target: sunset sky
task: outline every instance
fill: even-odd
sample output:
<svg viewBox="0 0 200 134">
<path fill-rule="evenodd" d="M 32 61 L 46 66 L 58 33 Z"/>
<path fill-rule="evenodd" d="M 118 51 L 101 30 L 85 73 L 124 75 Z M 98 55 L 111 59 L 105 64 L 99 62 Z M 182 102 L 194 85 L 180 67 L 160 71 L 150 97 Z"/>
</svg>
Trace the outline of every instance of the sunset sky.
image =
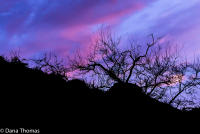
<svg viewBox="0 0 200 134">
<path fill-rule="evenodd" d="M 189 56 L 196 54 L 196 55 L 200 54 L 200 0 L 0 0 L 0 55 L 5 54 L 12 50 L 20 50 L 21 55 L 25 57 L 31 57 L 45 51 L 53 51 L 62 56 L 70 55 L 74 53 L 77 48 L 78 48 L 87 53 L 91 43 L 94 34 L 102 24 L 108 25 L 118 34 L 122 36 L 131 36 L 139 39 L 145 37 L 153 32 L 157 36 L 162 36 L 164 42 L 172 42 L 168 45 L 180 44 L 183 45 L 185 54 Z"/>
</svg>

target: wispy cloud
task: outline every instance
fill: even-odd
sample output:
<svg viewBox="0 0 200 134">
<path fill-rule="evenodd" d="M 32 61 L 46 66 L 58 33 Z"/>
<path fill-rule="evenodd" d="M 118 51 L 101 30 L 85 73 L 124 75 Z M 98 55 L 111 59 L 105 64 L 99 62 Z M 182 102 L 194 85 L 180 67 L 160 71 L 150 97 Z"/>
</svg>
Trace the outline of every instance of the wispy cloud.
<svg viewBox="0 0 200 134">
<path fill-rule="evenodd" d="M 199 41 L 198 36 L 200 32 L 199 20 L 200 4 L 199 0 L 175 0 L 171 1 L 167 0 L 127 0 L 123 1 L 119 0 L 79 0 L 77 1 L 71 0 L 8 0 L 0 1 L 0 53 L 4 53 L 11 49 L 20 48 L 24 56 L 31 56 L 39 52 L 48 50 L 57 52 L 61 55 L 72 54 L 76 48 L 81 48 L 81 50 L 87 52 L 90 44 L 91 38 L 93 38 L 93 33 L 100 24 L 109 24 L 120 34 L 124 34 L 128 33 L 139 36 L 147 35 L 151 33 L 154 33 L 160 36 L 166 35 L 170 39 L 180 41 L 187 44 L 193 43 L 196 48 Z"/>
<path fill-rule="evenodd" d="M 124 35 L 126 33 L 130 33 L 137 37 L 137 36 L 141 36 L 143 37 L 149 34 L 153 33 L 157 36 L 167 36 L 165 37 L 169 39 L 167 40 L 172 42 L 172 45 L 177 43 L 180 44 L 184 45 L 187 51 L 188 51 L 188 55 L 192 55 L 194 50 L 200 49 L 198 35 L 200 35 L 200 13 L 199 15 L 200 9 L 200 1 L 198 0 L 175 0 L 171 1 L 167 0 L 159 0 L 154 2 L 153 3 L 136 14 L 134 14 L 128 18 L 122 23 L 118 29 L 119 31 L 123 31 Z"/>
</svg>

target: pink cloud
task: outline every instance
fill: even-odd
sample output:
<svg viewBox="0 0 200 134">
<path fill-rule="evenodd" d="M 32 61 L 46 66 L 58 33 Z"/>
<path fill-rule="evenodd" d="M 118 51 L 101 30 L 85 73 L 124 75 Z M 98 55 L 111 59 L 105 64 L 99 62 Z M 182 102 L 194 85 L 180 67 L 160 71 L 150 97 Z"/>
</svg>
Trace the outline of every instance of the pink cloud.
<svg viewBox="0 0 200 134">
<path fill-rule="evenodd" d="M 127 16 L 131 14 L 132 13 L 133 13 L 138 10 L 144 8 L 144 5 L 140 3 L 137 3 L 132 6 L 132 7 L 121 10 L 114 12 L 111 14 L 105 15 L 104 17 L 97 19 L 96 23 L 97 22 L 99 23 L 104 22 L 111 22 L 111 24 L 114 24 L 120 21 L 122 18 Z"/>
<path fill-rule="evenodd" d="M 125 17 L 145 7 L 145 5 L 141 3 L 138 2 L 131 5 L 129 5 L 119 9 L 113 9 L 111 13 L 109 12 L 103 13 L 105 14 L 100 14 L 100 17 L 95 17 L 95 19 L 91 21 L 91 23 L 90 21 L 90 17 L 91 18 L 94 16 L 95 12 L 89 11 L 92 9 L 88 9 L 87 17 L 83 18 L 81 22 L 82 22 L 84 23 L 78 24 L 80 23 L 76 24 L 76 20 L 75 23 L 70 27 L 69 28 L 66 24 L 66 28 L 63 29 L 65 30 L 61 30 L 60 35 L 62 38 L 66 38 L 68 40 L 74 41 L 78 41 L 81 45 L 81 49 L 84 50 L 85 53 L 89 52 L 91 48 L 91 40 L 96 36 L 95 33 L 90 32 L 92 31 L 91 28 L 91 27 L 96 25 L 106 23 L 110 25 L 115 25 L 119 24 L 123 17 Z M 108 4 L 106 9 L 111 9 L 113 5 L 111 5 L 114 4 L 116 4 L 116 1 L 112 1 L 114 2 L 111 4 L 110 5 Z M 86 23 L 86 24 L 83 22 L 90 22 L 90 23 Z M 95 35 L 93 37 L 92 33 L 93 34 Z"/>
<path fill-rule="evenodd" d="M 5 24 L 6 34 L 6 40 L 10 40 L 14 37 L 12 36 L 26 34 L 26 38 L 22 40 L 23 39 L 18 39 L 21 44 L 19 47 L 21 47 L 24 54 L 29 55 L 42 51 L 47 50 L 53 50 L 59 53 L 60 55 L 73 54 L 73 52 L 76 48 L 80 48 L 86 55 L 90 50 L 91 41 L 95 32 L 93 28 L 100 24 L 104 24 L 104 23 L 112 25 L 113 27 L 119 25 L 123 18 L 127 17 L 128 15 L 133 14 L 137 11 L 145 7 L 146 3 L 150 3 L 145 0 L 138 0 L 134 1 L 130 0 L 126 0 L 126 2 L 116 0 L 104 1 L 92 1 L 88 0 L 76 2 L 62 0 L 58 2 L 57 0 L 53 0 L 47 5 L 43 5 L 40 3 L 37 8 L 37 13 L 34 9 L 36 8 L 28 2 L 21 0 L 19 4 L 16 5 L 17 1 L 15 0 L 15 2 L 8 4 L 7 8 L 10 12 L 12 6 L 12 13 Z M 7 47 L 15 48 L 11 45 Z M 28 21 L 29 19 L 29 23 L 25 23 Z M 1 27 L 1 21 L 0 24 Z"/>
</svg>

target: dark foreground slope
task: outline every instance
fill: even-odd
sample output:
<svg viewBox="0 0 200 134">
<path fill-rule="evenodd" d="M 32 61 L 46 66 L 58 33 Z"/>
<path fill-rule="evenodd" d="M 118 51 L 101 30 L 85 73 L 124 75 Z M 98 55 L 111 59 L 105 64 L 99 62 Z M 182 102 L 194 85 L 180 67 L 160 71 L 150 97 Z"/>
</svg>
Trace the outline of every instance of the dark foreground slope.
<svg viewBox="0 0 200 134">
<path fill-rule="evenodd" d="M 167 104 L 163 103 L 160 102 L 155 99 L 153 99 L 142 92 L 141 88 L 134 84 L 120 84 L 116 83 L 108 92 L 108 96 L 112 96 L 113 100 L 119 104 L 122 102 L 120 101 L 124 102 L 120 105 L 126 109 L 128 109 L 131 107 L 132 107 L 134 111 L 138 113 L 138 112 L 161 113 L 182 112 L 178 110 Z"/>
<path fill-rule="evenodd" d="M 87 84 L 80 80 L 72 80 L 67 82 L 57 75 L 51 74 L 47 74 L 41 71 L 36 69 L 32 69 L 28 68 L 25 64 L 20 61 L 16 59 L 11 62 L 6 61 L 3 57 L 0 57 L 0 93 L 1 97 L 0 103 L 3 108 L 1 111 L 3 117 L 10 118 L 14 121 L 14 118 L 19 118 L 16 120 L 28 120 L 32 122 L 36 121 L 36 122 L 40 123 L 39 119 L 44 119 L 45 121 L 54 119 L 61 119 L 66 121 L 65 117 L 69 117 L 73 116 L 77 117 L 84 116 L 88 113 L 95 118 L 102 114 L 115 115 L 113 114 L 125 115 L 134 116 L 135 118 L 136 113 L 142 115 L 143 113 L 147 114 L 154 113 L 159 113 L 182 112 L 166 104 L 162 103 L 149 97 L 142 93 L 140 88 L 138 86 L 131 84 L 116 84 L 107 92 L 102 91 L 97 89 L 93 89 L 89 88 Z"/>
<path fill-rule="evenodd" d="M 166 109 L 159 109 L 162 107 L 153 107 L 157 110 L 170 111 L 172 108 L 169 106 L 159 102 L 143 94 L 138 86 L 131 84 L 116 84 L 107 92 L 102 91 L 97 89 L 91 89 L 84 81 L 78 80 L 72 80 L 67 82 L 58 75 L 51 74 L 47 74 L 37 69 L 31 69 L 26 66 L 26 64 L 22 63 L 20 60 L 16 59 L 10 62 L 6 61 L 3 57 L 0 57 L 0 79 L 1 89 L 0 91 L 3 96 L 2 96 L 5 100 L 14 100 L 13 103 L 19 101 L 23 102 L 18 104 L 21 105 L 28 102 L 39 103 L 45 102 L 52 103 L 59 101 L 64 104 L 64 101 L 75 100 L 79 99 L 83 101 L 90 99 L 97 100 L 101 99 L 102 103 L 114 103 L 130 103 L 130 107 L 134 107 L 134 105 L 145 107 L 149 107 L 157 105 L 166 106 Z"/>
</svg>

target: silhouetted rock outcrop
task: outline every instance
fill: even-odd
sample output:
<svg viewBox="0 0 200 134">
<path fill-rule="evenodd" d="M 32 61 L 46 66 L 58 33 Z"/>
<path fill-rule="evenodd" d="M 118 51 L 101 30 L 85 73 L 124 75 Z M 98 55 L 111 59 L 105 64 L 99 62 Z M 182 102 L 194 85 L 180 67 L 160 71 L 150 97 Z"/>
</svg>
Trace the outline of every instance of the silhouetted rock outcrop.
<svg viewBox="0 0 200 134">
<path fill-rule="evenodd" d="M 138 95 L 141 94 L 142 89 L 139 87 L 137 85 L 128 83 L 129 84 L 123 84 L 115 83 L 108 91 L 108 93 L 107 91 L 108 96 L 119 97 L 119 96 L 124 97 L 131 97 L 132 99 L 132 96 L 138 94 Z"/>
<path fill-rule="evenodd" d="M 70 92 L 70 94 L 75 96 L 78 97 L 76 96 L 81 97 L 91 97 L 100 96 L 104 96 L 105 93 L 103 93 L 105 92 L 96 88 L 90 88 L 84 81 L 77 79 L 73 79 L 75 80 L 71 80 L 66 83 L 67 84 L 67 88 L 65 90 L 68 92 Z"/>
</svg>

